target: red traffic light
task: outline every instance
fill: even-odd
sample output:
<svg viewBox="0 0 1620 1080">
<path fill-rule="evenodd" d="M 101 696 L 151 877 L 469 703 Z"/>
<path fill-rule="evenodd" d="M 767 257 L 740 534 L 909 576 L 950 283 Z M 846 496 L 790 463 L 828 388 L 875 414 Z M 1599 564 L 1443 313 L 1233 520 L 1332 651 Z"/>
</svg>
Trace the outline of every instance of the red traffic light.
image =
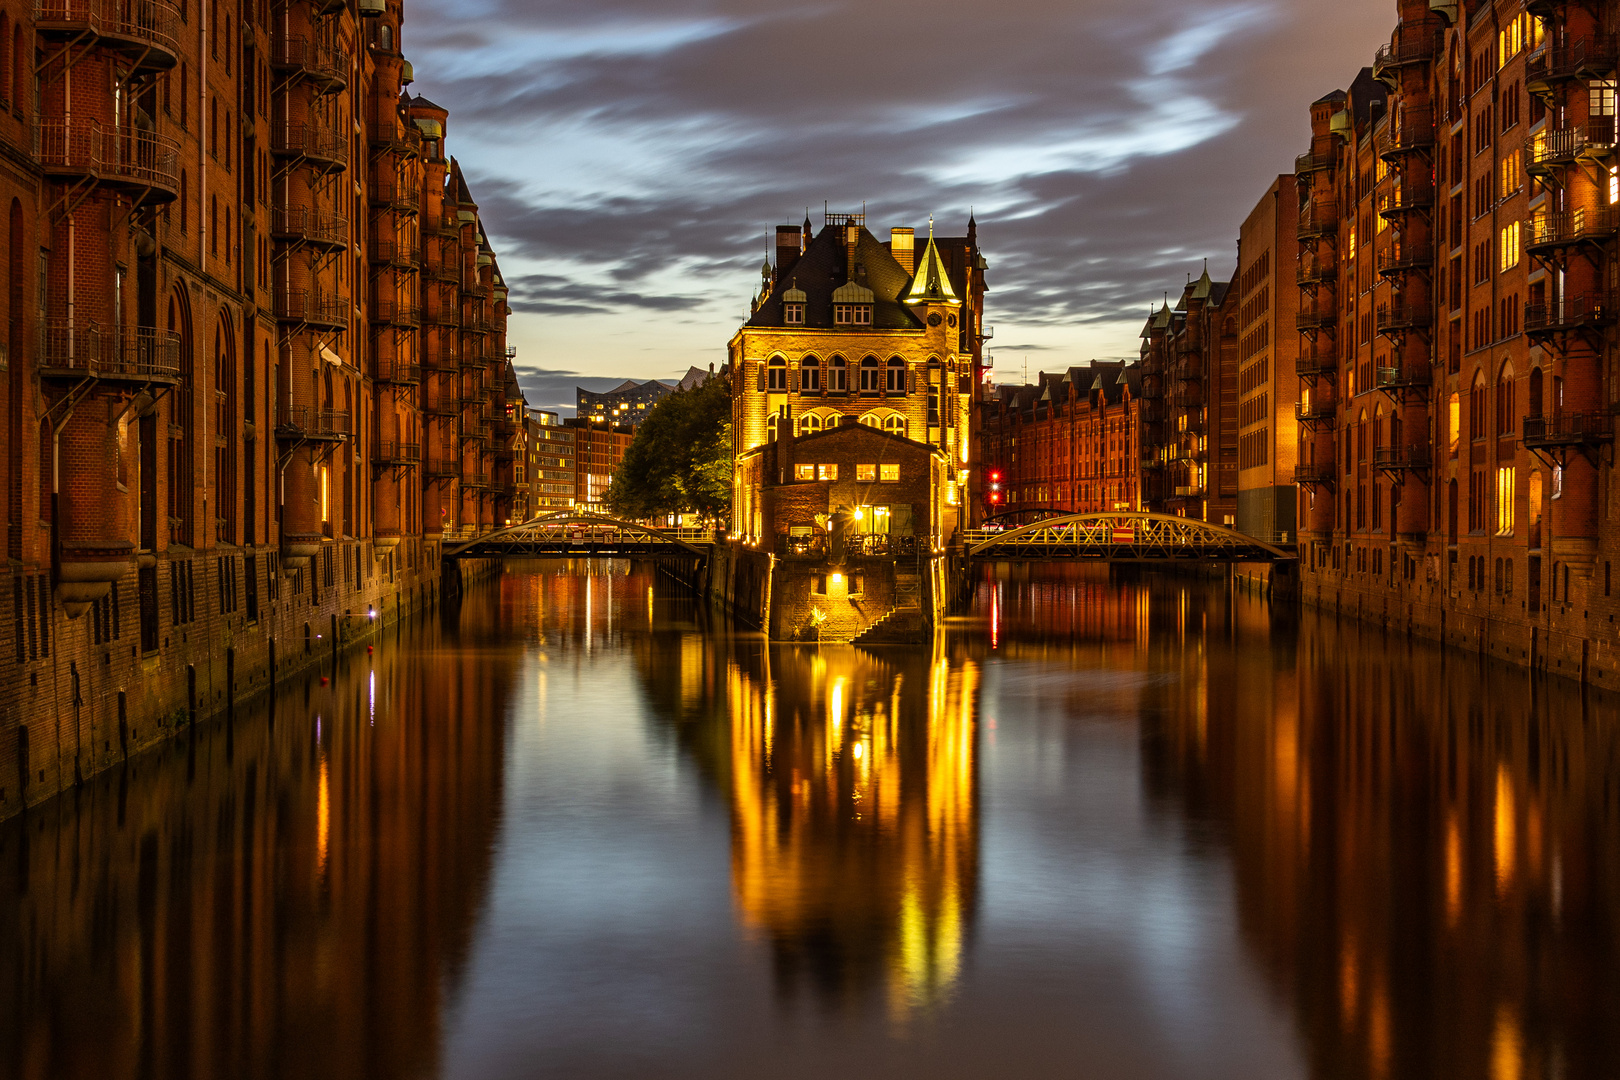
<svg viewBox="0 0 1620 1080">
<path fill-rule="evenodd" d="M 999 503 L 1001 498 L 1000 493 L 992 493 L 989 497 L 989 501 L 992 503 Z"/>
<path fill-rule="evenodd" d="M 990 472 L 989 479 L 993 482 L 1001 480 L 1001 475 L 999 471 L 993 471 Z"/>
</svg>

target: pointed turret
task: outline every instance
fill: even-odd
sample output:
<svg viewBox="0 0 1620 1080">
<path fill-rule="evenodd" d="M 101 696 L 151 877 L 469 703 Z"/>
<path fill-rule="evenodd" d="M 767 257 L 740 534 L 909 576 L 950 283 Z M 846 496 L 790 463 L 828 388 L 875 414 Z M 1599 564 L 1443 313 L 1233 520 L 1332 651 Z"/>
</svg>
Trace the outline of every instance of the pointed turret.
<svg viewBox="0 0 1620 1080">
<path fill-rule="evenodd" d="M 934 240 L 932 221 L 930 221 L 930 233 L 927 247 L 917 265 L 917 270 L 905 299 L 905 303 L 915 305 L 934 303 L 956 306 L 960 304 Z"/>
</svg>

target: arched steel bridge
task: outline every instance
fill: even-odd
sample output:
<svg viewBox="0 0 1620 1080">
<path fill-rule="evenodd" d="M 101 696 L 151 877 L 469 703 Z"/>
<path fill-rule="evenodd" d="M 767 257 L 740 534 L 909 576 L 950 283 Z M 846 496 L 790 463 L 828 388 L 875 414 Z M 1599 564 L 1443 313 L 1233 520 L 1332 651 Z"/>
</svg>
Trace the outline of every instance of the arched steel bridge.
<svg viewBox="0 0 1620 1080">
<path fill-rule="evenodd" d="M 566 512 L 537 518 L 444 548 L 445 558 L 554 557 L 671 557 L 705 559 L 714 539 L 713 530 L 692 528 L 660 529 L 601 515 L 576 512 Z"/>
<path fill-rule="evenodd" d="M 1225 527 L 1168 515 L 1144 512 L 1111 512 L 1053 517 L 1007 531 L 971 530 L 962 534 L 967 557 L 1000 561 L 1027 561 L 1050 560 L 1153 563 L 1220 562 L 1276 562 L 1296 560 L 1296 554 Z"/>
</svg>

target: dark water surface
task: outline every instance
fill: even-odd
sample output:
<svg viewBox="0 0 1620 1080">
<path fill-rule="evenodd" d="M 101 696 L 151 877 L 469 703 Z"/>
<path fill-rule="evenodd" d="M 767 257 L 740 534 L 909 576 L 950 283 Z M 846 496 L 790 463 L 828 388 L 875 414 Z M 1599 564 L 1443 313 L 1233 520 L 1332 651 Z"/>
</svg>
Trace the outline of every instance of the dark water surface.
<svg viewBox="0 0 1620 1080">
<path fill-rule="evenodd" d="M 300 678 L 271 705 L 203 729 L 0 828 L 0 1075 L 34 1078 L 751 1077 L 1438 1077 L 1545 1080 L 1620 1077 L 1620 718 L 1613 701 L 1309 613 L 1274 618 L 1264 602 L 1186 580 L 1117 583 L 1071 571 L 985 581 L 973 620 L 956 625 L 931 649 L 776 646 L 707 628 L 693 605 L 637 567 L 530 564 L 469 597 L 456 619 L 430 619 L 343 663 L 329 686 Z"/>
</svg>

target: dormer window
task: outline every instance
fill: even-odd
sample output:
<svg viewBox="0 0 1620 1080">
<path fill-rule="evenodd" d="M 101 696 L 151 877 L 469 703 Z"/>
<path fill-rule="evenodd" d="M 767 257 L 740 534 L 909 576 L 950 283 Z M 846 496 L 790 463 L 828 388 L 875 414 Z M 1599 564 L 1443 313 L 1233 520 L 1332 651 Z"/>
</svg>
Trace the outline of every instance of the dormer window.
<svg viewBox="0 0 1620 1080">
<path fill-rule="evenodd" d="M 872 304 L 834 304 L 834 320 L 836 325 L 845 325 L 868 326 L 872 324 Z"/>
<path fill-rule="evenodd" d="M 784 322 L 788 325 L 803 325 L 804 321 L 805 307 L 804 303 L 784 303 Z"/>
</svg>

